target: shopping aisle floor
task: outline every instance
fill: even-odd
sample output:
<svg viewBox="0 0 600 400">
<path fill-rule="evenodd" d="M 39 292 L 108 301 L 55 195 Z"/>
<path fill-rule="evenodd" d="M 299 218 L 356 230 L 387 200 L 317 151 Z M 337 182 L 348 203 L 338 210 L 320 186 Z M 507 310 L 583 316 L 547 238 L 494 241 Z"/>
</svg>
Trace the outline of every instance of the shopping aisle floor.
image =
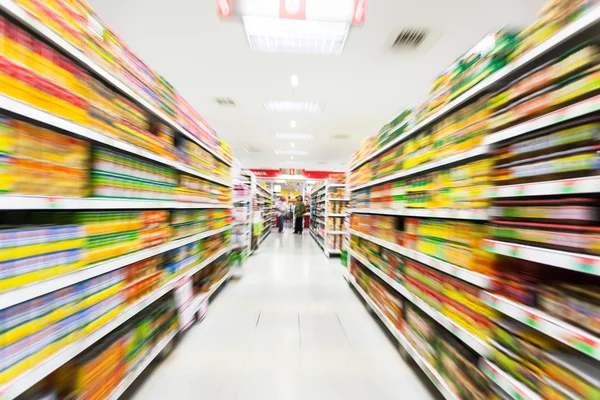
<svg viewBox="0 0 600 400">
<path fill-rule="evenodd" d="M 434 398 L 425 378 L 401 358 L 395 346 L 343 278 L 339 258 L 327 259 L 306 230 L 302 236 L 294 234 L 289 229 L 282 235 L 274 230 L 244 267 L 244 276 L 239 280 L 230 280 L 218 294 L 209 308 L 207 318 L 186 332 L 171 354 L 150 373 L 131 397 L 136 400 L 179 400 L 196 399 L 219 400 L 276 400 L 299 399 L 307 400 L 426 399 Z"/>
</svg>

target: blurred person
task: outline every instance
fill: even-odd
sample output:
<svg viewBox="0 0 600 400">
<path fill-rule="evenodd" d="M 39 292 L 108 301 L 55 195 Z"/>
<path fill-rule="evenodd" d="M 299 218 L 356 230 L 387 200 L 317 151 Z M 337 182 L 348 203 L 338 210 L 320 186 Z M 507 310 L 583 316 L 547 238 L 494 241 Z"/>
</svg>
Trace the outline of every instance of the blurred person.
<svg viewBox="0 0 600 400">
<path fill-rule="evenodd" d="M 279 228 L 278 232 L 281 233 L 283 232 L 284 224 L 284 218 L 287 208 L 285 201 L 283 197 L 279 197 L 275 207 L 279 224 Z"/>
<path fill-rule="evenodd" d="M 303 232 L 303 215 L 305 212 L 306 208 L 302 200 L 302 196 L 298 196 L 294 207 L 295 219 L 295 225 L 294 234 L 302 234 Z"/>
</svg>

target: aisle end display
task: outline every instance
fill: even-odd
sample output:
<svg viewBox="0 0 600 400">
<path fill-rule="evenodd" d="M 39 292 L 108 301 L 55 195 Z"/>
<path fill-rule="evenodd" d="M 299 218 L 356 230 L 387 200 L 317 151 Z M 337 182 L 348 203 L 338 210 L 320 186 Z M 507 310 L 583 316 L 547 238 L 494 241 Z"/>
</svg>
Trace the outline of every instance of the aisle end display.
<svg viewBox="0 0 600 400">
<path fill-rule="evenodd" d="M 345 230 L 346 208 L 350 199 L 346 189 L 344 174 L 331 174 L 328 179 L 321 184 L 316 186 L 311 194 L 311 198 L 310 234 L 323 250 L 326 256 L 336 255 L 340 255 L 343 247 L 344 237 L 347 233 Z"/>
</svg>

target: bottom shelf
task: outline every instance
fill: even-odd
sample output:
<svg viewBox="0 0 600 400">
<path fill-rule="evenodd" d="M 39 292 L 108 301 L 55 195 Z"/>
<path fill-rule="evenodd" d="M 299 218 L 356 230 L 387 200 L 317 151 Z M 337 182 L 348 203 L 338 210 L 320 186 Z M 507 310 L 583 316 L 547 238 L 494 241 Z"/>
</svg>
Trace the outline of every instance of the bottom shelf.
<svg viewBox="0 0 600 400">
<path fill-rule="evenodd" d="M 542 400 L 542 398 L 527 387 L 522 383 L 518 381 L 500 368 L 490 361 L 483 358 L 480 362 L 480 368 L 487 376 L 512 398 L 518 400 Z"/>
<path fill-rule="evenodd" d="M 417 365 L 421 368 L 441 393 L 445 399 L 458 400 L 458 397 L 453 394 L 442 377 L 441 377 L 436 369 L 427 361 L 422 357 L 417 352 L 398 329 L 388 319 L 371 299 L 357 283 L 353 276 L 346 271 L 345 270 L 344 276 L 353 286 L 388 329 L 406 351 L 414 360 Z"/>
<path fill-rule="evenodd" d="M 132 370 L 119 385 L 107 398 L 109 400 L 115 400 L 119 398 L 133 383 L 139 376 L 151 363 L 175 337 L 179 330 L 179 328 L 177 327 L 173 329 L 151 349 L 148 353 L 133 371 Z"/>
<path fill-rule="evenodd" d="M 324 248 L 324 242 L 319 236 L 314 233 L 312 229 L 311 228 L 310 233 L 311 235 L 319 245 L 323 250 Z"/>
</svg>

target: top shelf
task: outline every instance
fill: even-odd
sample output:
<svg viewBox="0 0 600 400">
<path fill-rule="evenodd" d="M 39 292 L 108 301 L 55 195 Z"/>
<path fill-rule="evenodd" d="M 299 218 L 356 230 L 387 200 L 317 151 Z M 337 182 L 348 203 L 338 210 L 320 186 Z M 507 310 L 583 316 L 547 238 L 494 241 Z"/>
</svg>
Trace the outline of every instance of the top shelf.
<svg viewBox="0 0 600 400">
<path fill-rule="evenodd" d="M 0 0 L 0 10 L 11 16 L 53 45 L 57 49 L 72 58 L 87 70 L 104 81 L 155 116 L 206 150 L 230 168 L 233 164 L 227 160 L 220 154 L 196 137 L 173 119 L 153 106 L 117 78 L 98 65 L 80 50 L 69 43 L 58 34 L 43 24 L 32 17 L 12 0 Z"/>
<path fill-rule="evenodd" d="M 552 51 L 562 44 L 578 35 L 583 33 L 597 24 L 600 20 L 600 5 L 591 9 L 585 14 L 513 62 L 486 78 L 478 84 L 449 103 L 438 111 L 399 136 L 391 142 L 369 155 L 350 167 L 350 171 L 354 171 L 365 163 L 392 148 L 402 141 L 436 122 L 446 115 L 477 95 L 485 92 L 501 82 L 522 71 L 526 66 Z"/>
</svg>

